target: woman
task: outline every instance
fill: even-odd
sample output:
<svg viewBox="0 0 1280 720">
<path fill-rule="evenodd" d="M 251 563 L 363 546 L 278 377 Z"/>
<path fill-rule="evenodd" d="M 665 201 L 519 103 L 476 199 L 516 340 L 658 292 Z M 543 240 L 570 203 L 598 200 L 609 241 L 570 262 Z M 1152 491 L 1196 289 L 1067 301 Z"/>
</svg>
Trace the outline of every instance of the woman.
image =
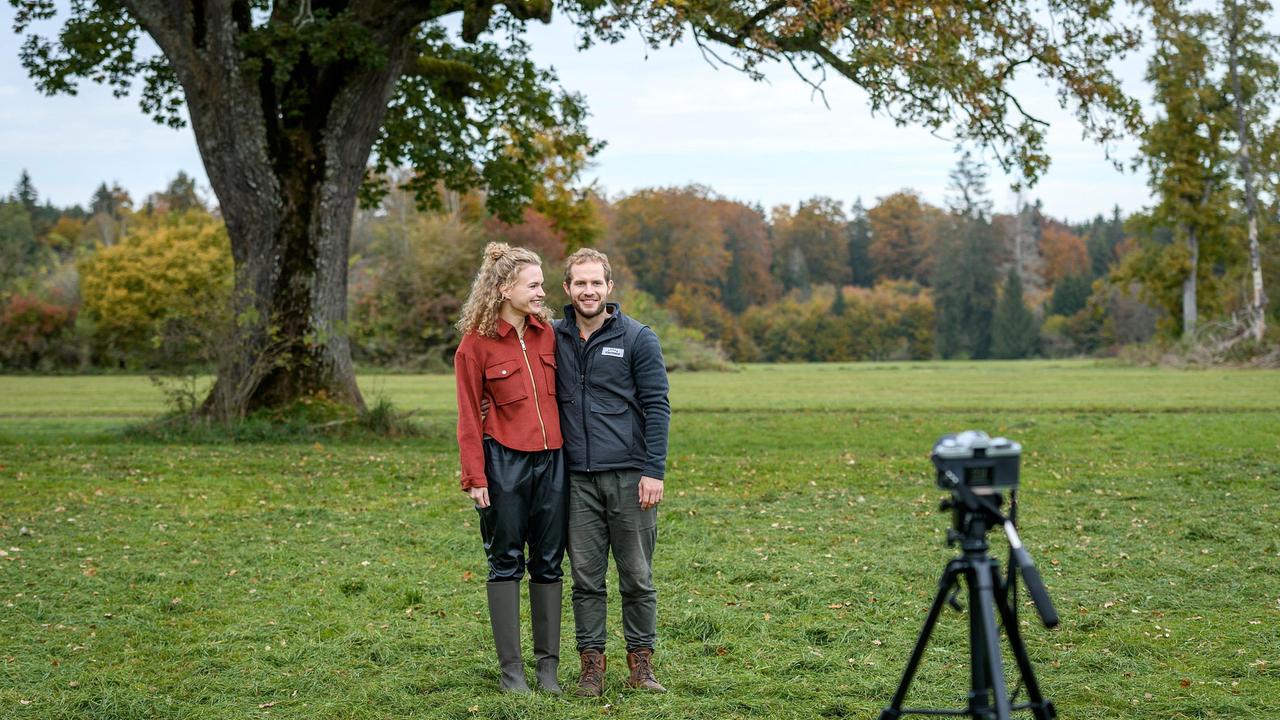
<svg viewBox="0 0 1280 720">
<path fill-rule="evenodd" d="M 480 528 L 488 563 L 487 591 L 490 619 L 501 672 L 500 685 L 504 691 L 528 693 L 521 653 L 519 614 L 519 587 L 526 568 L 530 576 L 530 600 L 538 686 L 557 694 L 562 590 L 562 562 L 567 534 L 567 500 L 558 409 L 555 394 L 555 340 L 545 299 L 540 258 L 530 250 L 490 242 L 457 325 L 463 336 L 455 356 L 458 411 L 458 431 L 463 490 L 469 494 L 480 514 Z"/>
</svg>

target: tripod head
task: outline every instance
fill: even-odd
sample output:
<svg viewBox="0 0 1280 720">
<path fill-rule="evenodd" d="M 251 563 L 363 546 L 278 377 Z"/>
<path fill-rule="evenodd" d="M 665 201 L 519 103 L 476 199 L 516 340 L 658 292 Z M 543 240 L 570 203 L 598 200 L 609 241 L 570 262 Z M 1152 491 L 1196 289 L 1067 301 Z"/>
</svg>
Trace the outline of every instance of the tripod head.
<svg viewBox="0 0 1280 720">
<path fill-rule="evenodd" d="M 941 509 L 953 511 L 953 527 L 947 531 L 948 544 L 960 543 L 966 553 L 987 553 L 986 534 L 990 528 L 999 526 L 1004 529 L 1010 548 L 1010 577 L 1015 568 L 1026 583 L 1041 621 L 1049 629 L 1059 624 L 1059 618 L 1032 558 L 1023 545 L 1015 525 L 1017 503 L 1018 469 L 1021 446 L 1004 438 L 991 439 L 982 431 L 968 431 L 954 435 L 945 435 L 936 444 L 931 457 L 937 471 L 937 485 L 952 492 L 951 498 L 943 501 Z M 1010 511 L 1008 517 L 999 510 L 1006 492 L 1010 499 Z"/>
</svg>

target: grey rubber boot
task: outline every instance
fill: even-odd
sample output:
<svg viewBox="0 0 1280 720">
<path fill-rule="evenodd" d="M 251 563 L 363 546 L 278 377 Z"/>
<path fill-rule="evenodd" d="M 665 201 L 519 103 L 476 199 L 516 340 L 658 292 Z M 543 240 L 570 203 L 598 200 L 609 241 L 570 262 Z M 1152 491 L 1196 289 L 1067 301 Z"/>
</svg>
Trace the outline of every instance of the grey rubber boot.
<svg viewBox="0 0 1280 720">
<path fill-rule="evenodd" d="M 542 690 L 556 695 L 562 692 L 557 679 L 561 633 L 562 581 L 544 584 L 530 583 L 530 600 L 534 651 L 537 667 L 536 672 L 537 684 Z"/>
<path fill-rule="evenodd" d="M 532 693 L 525 678 L 521 652 L 519 587 L 519 581 L 503 582 L 491 582 L 487 584 L 488 605 L 496 652 L 500 667 L 500 687 L 503 691 L 521 694 Z"/>
</svg>

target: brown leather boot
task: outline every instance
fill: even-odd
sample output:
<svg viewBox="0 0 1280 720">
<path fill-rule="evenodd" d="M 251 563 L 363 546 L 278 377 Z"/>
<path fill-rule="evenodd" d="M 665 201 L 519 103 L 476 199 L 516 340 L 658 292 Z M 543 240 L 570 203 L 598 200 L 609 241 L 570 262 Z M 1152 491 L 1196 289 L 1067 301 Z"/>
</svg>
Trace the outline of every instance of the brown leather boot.
<svg viewBox="0 0 1280 720">
<path fill-rule="evenodd" d="M 652 665 L 652 649 L 643 648 L 628 652 L 627 659 L 630 674 L 625 683 L 626 687 L 646 690 L 654 692 L 665 693 L 666 689 L 655 680 Z"/>
<path fill-rule="evenodd" d="M 602 651 L 591 649 L 582 650 L 580 655 L 581 665 L 581 673 L 575 695 L 583 697 L 598 697 L 602 695 L 606 668 L 606 659 Z"/>
</svg>

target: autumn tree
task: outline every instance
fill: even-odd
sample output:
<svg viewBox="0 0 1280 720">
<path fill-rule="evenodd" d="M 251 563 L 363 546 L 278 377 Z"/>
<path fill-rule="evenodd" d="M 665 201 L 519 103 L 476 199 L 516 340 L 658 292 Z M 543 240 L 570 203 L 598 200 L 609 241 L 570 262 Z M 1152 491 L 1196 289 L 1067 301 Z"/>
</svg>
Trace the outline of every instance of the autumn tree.
<svg viewBox="0 0 1280 720">
<path fill-rule="evenodd" d="M 729 200 L 719 200 L 713 205 L 723 232 L 730 261 L 721 284 L 720 297 L 726 308 L 735 313 L 740 313 L 749 306 L 771 302 L 778 297 L 779 289 L 770 272 L 772 256 L 768 226 L 760 209 Z"/>
<path fill-rule="evenodd" d="M 867 211 L 860 197 L 854 201 L 849 213 L 850 219 L 847 227 L 848 241 L 847 255 L 850 268 L 850 279 L 853 285 L 861 287 L 871 287 L 874 281 L 873 267 L 869 252 L 871 242 L 870 225 L 867 216 Z"/>
<path fill-rule="evenodd" d="M 883 198 L 866 214 L 872 236 L 868 252 L 877 278 L 905 279 L 927 284 L 933 272 L 933 262 L 939 230 L 947 217 L 943 211 L 923 203 L 915 191 L 903 190 Z"/>
<path fill-rule="evenodd" d="M 800 203 L 794 214 L 786 205 L 775 208 L 772 219 L 774 238 L 773 247 L 775 272 L 784 289 L 806 288 L 814 284 L 832 284 L 841 286 L 849 282 L 847 222 L 840 202 L 824 197 L 815 197 Z"/>
<path fill-rule="evenodd" d="M 698 185 L 684 188 L 644 189 L 615 201 L 609 231 L 612 242 L 636 277 L 636 284 L 662 304 L 673 293 L 678 285 L 684 285 L 687 292 L 704 291 L 719 299 L 719 283 L 730 263 L 725 234 L 718 215 L 714 210 L 715 200 L 709 189 Z"/>
<path fill-rule="evenodd" d="M 1050 221 L 1043 226 L 1040 243 L 1040 251 L 1044 261 L 1044 278 L 1052 287 L 1065 277 L 1084 274 L 1090 271 L 1090 261 L 1085 240 L 1061 223 Z"/>
<path fill-rule="evenodd" d="M 1181 332 L 1184 339 L 1195 335 L 1202 302 L 1200 286 L 1212 269 L 1212 255 L 1220 254 L 1228 243 L 1225 234 L 1230 213 L 1229 156 L 1224 144 L 1227 105 L 1214 74 L 1214 60 L 1209 40 L 1214 18 L 1209 13 L 1187 10 L 1183 3 L 1175 0 L 1153 4 L 1152 20 L 1155 32 L 1155 51 L 1149 63 L 1147 79 L 1153 83 L 1159 115 L 1143 134 L 1142 152 L 1150 172 L 1150 183 L 1158 201 L 1152 209 L 1152 221 L 1172 228 L 1178 243 L 1167 250 L 1168 262 L 1181 265 Z"/>
<path fill-rule="evenodd" d="M 1267 299 L 1264 285 L 1259 234 L 1260 217 L 1255 159 L 1257 144 L 1253 128 L 1267 125 L 1273 107 L 1280 98 L 1280 67 L 1275 56 L 1280 38 L 1266 29 L 1266 22 L 1272 13 L 1271 3 L 1266 0 L 1225 0 L 1222 7 L 1221 32 L 1225 46 L 1228 80 L 1227 95 L 1235 128 L 1237 174 L 1242 186 L 1247 224 L 1251 294 L 1247 315 L 1248 331 L 1255 341 L 1262 341 L 1265 332 Z"/>
<path fill-rule="evenodd" d="M 198 356 L 209 348 L 196 347 L 204 336 L 217 333 L 212 327 L 224 319 L 232 287 L 232 256 L 225 226 L 206 212 L 197 209 L 137 219 L 119 242 L 85 257 L 80 264 L 84 309 L 93 320 L 102 358 L 112 362 L 133 365 L 178 364 L 209 360 Z"/>
<path fill-rule="evenodd" d="M 1044 14 L 1040 3 L 1017 1 L 984 6 L 979 13 L 969 2 L 887 4 L 698 0 L 676 3 L 629 0 L 444 0 L 429 3 L 404 0 L 202 0 L 86 0 L 61 11 L 51 0 L 11 0 L 25 67 L 45 93 L 73 92 L 82 78 L 109 84 L 122 94 L 139 82 L 143 109 L 162 124 L 181 125 L 184 106 L 229 231 L 235 262 L 239 317 L 257 319 L 241 329 L 239 359 L 220 369 L 208 412 L 232 417 L 322 391 L 336 401 L 361 405 L 345 332 L 346 262 L 354 205 L 372 155 L 378 175 L 393 165 L 415 169 L 407 183 L 422 203 L 431 204 L 440 185 L 456 190 L 484 187 L 491 207 L 512 219 L 530 201 L 544 150 L 535 138 L 555 130 L 575 149 L 585 145 L 583 100 L 556 88 L 554 75 L 533 65 L 522 37 L 527 21 L 548 22 L 556 7 L 581 29 L 581 46 L 638 32 L 655 48 L 690 37 L 714 56 L 759 78 L 766 63 L 788 61 L 818 87 L 826 74 L 840 76 L 864 88 L 872 110 L 992 147 L 1003 166 L 1035 179 L 1047 165 L 1042 121 L 1015 99 L 1010 88 L 1023 70 L 1051 79 L 1091 134 L 1105 141 L 1137 125 L 1136 105 L 1120 91 L 1106 63 L 1138 42 L 1134 33 L 1112 21 L 1113 0 L 1074 0 Z M 66 19 L 53 38 L 39 31 L 60 14 Z M 366 186 L 365 199 L 375 199 L 379 188 Z"/>
</svg>

